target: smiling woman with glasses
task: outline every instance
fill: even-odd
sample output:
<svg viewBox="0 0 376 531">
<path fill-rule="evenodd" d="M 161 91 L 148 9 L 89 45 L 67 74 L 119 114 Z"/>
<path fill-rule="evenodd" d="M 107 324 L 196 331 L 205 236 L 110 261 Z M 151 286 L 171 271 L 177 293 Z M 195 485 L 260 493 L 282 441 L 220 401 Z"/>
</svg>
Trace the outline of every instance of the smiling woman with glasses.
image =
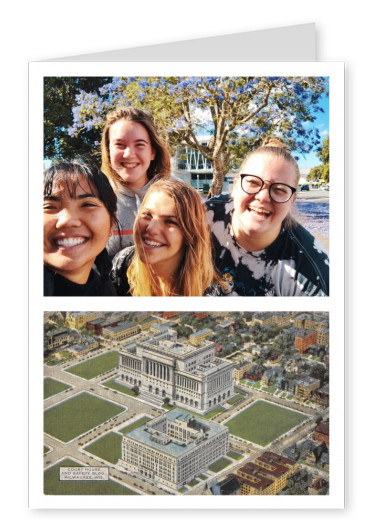
<svg viewBox="0 0 376 531">
<path fill-rule="evenodd" d="M 328 296 L 329 259 L 321 244 L 306 230 L 291 217 L 291 209 L 295 201 L 300 174 L 296 161 L 282 141 L 274 137 L 267 137 L 260 148 L 253 151 L 245 158 L 235 179 L 232 195 L 221 195 L 207 201 L 212 231 L 212 238 L 215 250 L 215 265 L 227 282 L 229 295 L 264 296 Z"/>
</svg>

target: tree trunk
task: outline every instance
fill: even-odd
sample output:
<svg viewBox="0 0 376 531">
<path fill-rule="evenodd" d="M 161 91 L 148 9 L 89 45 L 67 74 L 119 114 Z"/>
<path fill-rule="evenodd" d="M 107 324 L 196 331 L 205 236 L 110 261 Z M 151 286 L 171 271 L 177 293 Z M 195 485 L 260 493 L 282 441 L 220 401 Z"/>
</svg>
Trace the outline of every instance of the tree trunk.
<svg viewBox="0 0 376 531">
<path fill-rule="evenodd" d="M 212 183 L 207 196 L 208 199 L 221 193 L 225 177 L 228 170 L 228 157 L 226 153 L 220 152 L 213 160 L 212 164 L 213 172 L 213 176 Z"/>
</svg>

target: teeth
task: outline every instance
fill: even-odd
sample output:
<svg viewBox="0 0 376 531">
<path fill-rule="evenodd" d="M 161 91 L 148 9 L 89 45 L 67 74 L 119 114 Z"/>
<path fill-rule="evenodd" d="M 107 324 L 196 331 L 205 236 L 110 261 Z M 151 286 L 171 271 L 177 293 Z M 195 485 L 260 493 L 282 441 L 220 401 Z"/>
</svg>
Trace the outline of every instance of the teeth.
<svg viewBox="0 0 376 531">
<path fill-rule="evenodd" d="M 82 243 L 85 241 L 85 238 L 63 238 L 65 239 L 60 239 L 56 240 L 57 245 L 58 245 L 62 247 L 70 247 L 81 244 Z"/>
<path fill-rule="evenodd" d="M 160 247 L 164 245 L 164 244 L 152 241 L 146 240 L 144 240 L 147 245 L 155 247 Z"/>
<path fill-rule="evenodd" d="M 134 168 L 139 164 L 137 163 L 123 163 L 123 167 L 128 168 Z"/>
<path fill-rule="evenodd" d="M 251 212 L 252 211 L 256 211 L 254 212 L 259 213 L 265 215 L 269 215 L 270 213 L 270 212 L 265 210 L 253 207 L 250 207 Z"/>
</svg>

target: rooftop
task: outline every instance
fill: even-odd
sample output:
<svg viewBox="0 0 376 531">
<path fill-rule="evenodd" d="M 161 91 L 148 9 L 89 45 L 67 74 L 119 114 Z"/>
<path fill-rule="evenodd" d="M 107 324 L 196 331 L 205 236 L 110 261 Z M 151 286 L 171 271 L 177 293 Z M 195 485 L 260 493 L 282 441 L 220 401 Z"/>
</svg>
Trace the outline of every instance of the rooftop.
<svg viewBox="0 0 376 531">
<path fill-rule="evenodd" d="M 202 419 L 182 411 L 177 408 L 162 415 L 166 421 L 178 424 L 185 424 L 188 428 L 193 429 L 193 434 L 186 442 L 173 438 L 160 429 L 153 428 L 153 426 L 160 426 L 161 417 L 154 419 L 146 424 L 131 431 L 125 437 L 144 444 L 159 451 L 162 451 L 174 457 L 178 457 L 184 454 L 205 440 L 223 431 L 228 431 L 228 429 L 213 422 Z"/>
</svg>

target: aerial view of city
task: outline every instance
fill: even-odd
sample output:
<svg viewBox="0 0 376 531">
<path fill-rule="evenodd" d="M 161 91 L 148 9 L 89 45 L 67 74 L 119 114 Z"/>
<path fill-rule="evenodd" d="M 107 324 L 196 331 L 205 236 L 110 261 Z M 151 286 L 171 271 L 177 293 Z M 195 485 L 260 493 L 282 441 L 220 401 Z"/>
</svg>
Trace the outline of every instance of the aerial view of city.
<svg viewBox="0 0 376 531">
<path fill-rule="evenodd" d="M 44 312 L 44 495 L 173 495 L 177 496 L 260 495 L 329 495 L 329 474 L 329 314 L 325 312 L 128 312 L 62 312 Z"/>
</svg>

